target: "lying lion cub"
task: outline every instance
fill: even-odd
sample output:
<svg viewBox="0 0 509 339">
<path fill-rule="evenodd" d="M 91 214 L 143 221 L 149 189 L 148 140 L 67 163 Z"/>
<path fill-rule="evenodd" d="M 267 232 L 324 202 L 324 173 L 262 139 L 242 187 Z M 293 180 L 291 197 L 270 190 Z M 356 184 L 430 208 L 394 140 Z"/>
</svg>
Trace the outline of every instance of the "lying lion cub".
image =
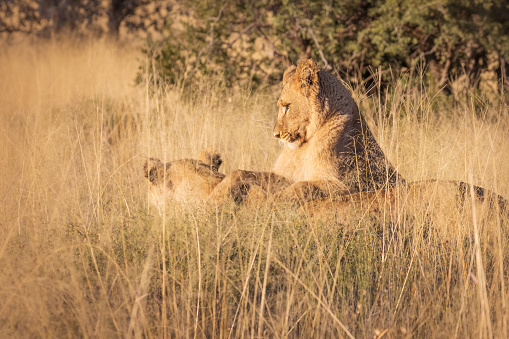
<svg viewBox="0 0 509 339">
<path fill-rule="evenodd" d="M 217 171 L 222 163 L 221 156 L 217 150 L 209 148 L 202 151 L 197 160 L 191 159 L 185 159 L 177 160 L 163 164 L 158 158 L 151 158 L 145 161 L 143 168 L 145 177 L 151 182 L 149 198 L 151 203 L 159 208 L 159 210 L 163 209 L 165 204 L 172 202 L 183 204 L 203 204 L 207 199 L 217 185 L 224 179 L 225 175 Z"/>
<path fill-rule="evenodd" d="M 197 160 L 191 159 L 184 159 L 176 160 L 163 164 L 158 158 L 151 158 L 145 161 L 143 167 L 144 175 L 150 182 L 150 192 L 149 196 L 150 202 L 161 210 L 165 204 L 171 203 L 203 205 L 207 202 L 211 205 L 219 205 L 231 200 L 238 204 L 259 204 L 267 202 L 272 196 L 291 185 L 290 181 L 284 178 L 268 172 L 256 172 L 237 170 L 227 176 L 218 172 L 222 160 L 218 151 L 209 147 L 201 152 Z"/>
</svg>

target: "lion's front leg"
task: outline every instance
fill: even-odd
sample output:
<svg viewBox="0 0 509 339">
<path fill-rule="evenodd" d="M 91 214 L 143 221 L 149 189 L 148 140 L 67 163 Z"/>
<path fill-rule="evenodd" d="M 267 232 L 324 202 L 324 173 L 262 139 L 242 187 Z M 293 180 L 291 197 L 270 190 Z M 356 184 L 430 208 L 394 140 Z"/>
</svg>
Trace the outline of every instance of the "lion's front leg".
<svg viewBox="0 0 509 339">
<path fill-rule="evenodd" d="M 231 197 L 238 196 L 242 189 L 241 184 L 244 171 L 236 170 L 238 171 L 234 171 L 228 175 L 215 187 L 213 191 L 209 196 L 207 200 L 209 203 L 222 204 L 229 200 Z"/>
<path fill-rule="evenodd" d="M 232 172 L 217 186 L 209 197 L 209 201 L 215 203 L 223 203 L 230 198 L 237 203 L 242 204 L 246 201 L 256 200 L 257 204 L 266 201 L 269 196 L 273 193 L 281 190 L 289 186 L 292 183 L 284 177 L 268 172 L 261 172 L 237 170 Z"/>
</svg>

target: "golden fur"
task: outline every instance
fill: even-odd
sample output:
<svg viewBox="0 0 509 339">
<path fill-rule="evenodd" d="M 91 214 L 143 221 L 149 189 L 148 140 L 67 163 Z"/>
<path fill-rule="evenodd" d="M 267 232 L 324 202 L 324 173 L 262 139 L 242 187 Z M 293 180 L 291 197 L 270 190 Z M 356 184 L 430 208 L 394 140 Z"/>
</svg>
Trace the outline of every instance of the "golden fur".
<svg viewBox="0 0 509 339">
<path fill-rule="evenodd" d="M 292 182 L 286 178 L 270 172 L 261 172 L 241 170 L 235 170 L 225 177 L 223 181 L 217 185 L 214 191 L 210 196 L 208 201 L 213 204 L 221 204 L 227 200 L 231 199 L 239 204 L 255 205 L 259 205 L 271 199 L 274 195 L 290 186 Z"/>
<path fill-rule="evenodd" d="M 208 148 L 203 150 L 202 150 L 198 156 L 197 160 L 198 160 L 207 165 L 212 171 L 217 172 L 223 161 L 222 160 L 220 154 L 216 149 L 212 148 Z"/>
</svg>

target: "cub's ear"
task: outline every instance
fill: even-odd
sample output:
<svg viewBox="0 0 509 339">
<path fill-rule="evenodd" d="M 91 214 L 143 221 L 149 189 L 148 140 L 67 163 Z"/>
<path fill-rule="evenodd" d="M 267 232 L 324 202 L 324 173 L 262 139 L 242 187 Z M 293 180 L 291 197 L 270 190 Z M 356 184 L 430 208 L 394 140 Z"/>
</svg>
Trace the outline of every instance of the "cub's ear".
<svg viewBox="0 0 509 339">
<path fill-rule="evenodd" d="M 297 77 L 300 83 L 300 86 L 306 96 L 308 96 L 313 92 L 312 89 L 318 88 L 318 68 L 316 64 L 313 60 L 309 59 L 304 59 L 299 62 L 296 71 Z"/>
<path fill-rule="evenodd" d="M 283 77 L 283 86 L 285 86 L 288 81 L 289 80 L 291 76 L 295 74 L 296 67 L 293 65 L 291 66 L 285 70 Z"/>
<path fill-rule="evenodd" d="M 143 166 L 144 175 L 153 185 L 157 185 L 164 177 L 164 166 L 163 164 L 159 159 L 155 158 L 151 158 L 147 160 L 146 160 Z"/>
<path fill-rule="evenodd" d="M 223 161 L 222 161 L 220 153 L 215 149 L 213 148 L 208 148 L 201 151 L 198 157 L 198 160 L 210 167 L 210 169 L 217 172 Z"/>
</svg>

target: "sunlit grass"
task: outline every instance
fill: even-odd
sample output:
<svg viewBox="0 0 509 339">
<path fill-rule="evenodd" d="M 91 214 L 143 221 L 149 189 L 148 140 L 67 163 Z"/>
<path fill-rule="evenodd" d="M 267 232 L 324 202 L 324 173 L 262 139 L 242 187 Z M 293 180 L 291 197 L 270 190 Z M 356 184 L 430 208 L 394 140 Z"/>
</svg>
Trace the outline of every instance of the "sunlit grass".
<svg viewBox="0 0 509 339">
<path fill-rule="evenodd" d="M 447 219 L 451 230 L 460 229 L 459 236 L 447 240 L 433 229 L 441 222 L 424 216 L 394 223 L 353 213 L 347 223 L 328 223 L 284 210 L 227 207 L 213 212 L 168 206 L 162 215 L 147 203 L 148 185 L 141 172 L 142 160 L 153 155 L 166 161 L 196 156 L 202 148 L 215 147 L 223 154 L 225 174 L 234 169 L 270 170 L 280 147 L 272 135 L 277 93 L 222 88 L 211 81 L 182 94 L 177 89 L 158 90 L 133 84 L 141 56 L 133 49 L 107 41 L 91 41 L 79 48 L 67 42 L 27 43 L 4 47 L 0 53 L 0 320 L 0 337 L 129 336 L 142 337 L 337 337 L 351 333 L 354 337 L 392 336 L 470 337 L 507 335 L 507 226 L 487 232 L 479 224 L 480 248 L 476 248 L 473 224 L 461 225 L 462 219 Z M 498 97 L 472 91 L 460 102 L 433 89 L 421 90 L 418 78 L 394 80 L 383 101 L 377 94 L 368 96 L 358 88 L 352 91 L 386 155 L 408 181 L 436 178 L 468 181 L 509 198 L 509 133 L 507 105 Z M 482 271 L 476 265 L 476 254 L 482 256 Z"/>
</svg>

